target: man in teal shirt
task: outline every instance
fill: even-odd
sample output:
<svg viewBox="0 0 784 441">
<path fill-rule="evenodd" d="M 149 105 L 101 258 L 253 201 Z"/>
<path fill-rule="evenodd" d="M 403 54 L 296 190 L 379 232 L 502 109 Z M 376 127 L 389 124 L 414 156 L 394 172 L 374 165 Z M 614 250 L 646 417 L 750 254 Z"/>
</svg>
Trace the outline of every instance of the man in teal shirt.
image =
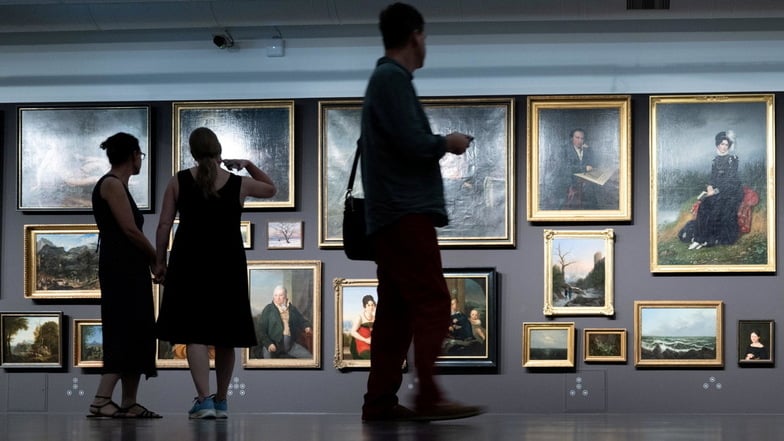
<svg viewBox="0 0 784 441">
<path fill-rule="evenodd" d="M 406 4 L 394 3 L 381 12 L 379 25 L 384 42 L 385 56 L 379 59 L 367 87 L 363 105 L 361 138 L 362 180 L 365 194 L 367 231 L 375 245 L 378 282 L 378 304 L 372 337 L 371 366 L 362 414 L 363 421 L 439 420 L 463 418 L 480 414 L 480 408 L 448 402 L 434 378 L 434 365 L 450 323 L 450 295 L 445 283 L 435 227 L 448 224 L 439 160 L 447 153 L 463 154 L 473 138 L 460 132 L 444 136 L 433 134 L 426 115 L 412 84 L 412 72 L 423 66 L 425 55 L 424 19 L 417 10 Z M 419 389 L 413 411 L 399 404 L 397 392 L 402 382 L 402 365 L 413 340 Z"/>
</svg>

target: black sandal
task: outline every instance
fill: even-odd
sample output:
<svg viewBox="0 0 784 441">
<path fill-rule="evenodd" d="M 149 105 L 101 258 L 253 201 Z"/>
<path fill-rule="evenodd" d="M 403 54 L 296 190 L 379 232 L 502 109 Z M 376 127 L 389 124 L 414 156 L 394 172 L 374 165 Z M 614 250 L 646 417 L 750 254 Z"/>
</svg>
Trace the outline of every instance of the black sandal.
<svg viewBox="0 0 784 441">
<path fill-rule="evenodd" d="M 98 398 L 107 400 L 104 404 L 100 405 L 94 404 L 90 404 L 89 409 L 90 414 L 87 415 L 87 418 L 105 419 L 116 418 L 120 417 L 122 409 L 109 397 L 96 395 L 95 398 Z M 113 406 L 115 412 L 104 412 L 104 409 L 108 406 Z"/>
<path fill-rule="evenodd" d="M 155 412 L 151 411 L 145 407 L 137 403 L 136 403 L 126 408 L 120 408 L 119 412 L 122 414 L 121 418 L 126 418 L 153 419 L 159 419 L 163 416 Z M 132 409 L 135 412 L 131 412 Z"/>
</svg>

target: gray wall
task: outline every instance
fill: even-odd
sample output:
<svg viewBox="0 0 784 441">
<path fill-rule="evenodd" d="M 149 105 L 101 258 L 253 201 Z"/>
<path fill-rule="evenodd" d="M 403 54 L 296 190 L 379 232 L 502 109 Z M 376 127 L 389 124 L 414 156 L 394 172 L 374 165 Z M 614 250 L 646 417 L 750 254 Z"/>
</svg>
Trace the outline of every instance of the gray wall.
<svg viewBox="0 0 784 441">
<path fill-rule="evenodd" d="M 516 96 L 516 122 L 517 248 L 494 250 L 444 250 L 445 267 L 492 266 L 501 274 L 499 330 L 500 338 L 500 362 L 497 374 L 445 375 L 440 378 L 453 398 L 484 404 L 493 412 L 543 412 L 586 411 L 631 412 L 776 412 L 784 410 L 779 394 L 784 382 L 779 368 L 743 369 L 736 364 L 736 322 L 740 319 L 777 319 L 781 310 L 780 276 L 774 274 L 690 275 L 651 275 L 648 260 L 648 96 L 633 95 L 634 132 L 633 165 L 633 222 L 610 225 L 533 225 L 525 221 L 525 96 Z M 328 412 L 358 412 L 367 372 L 361 371 L 342 373 L 332 367 L 335 310 L 331 282 L 334 277 L 365 278 L 374 276 L 373 264 L 347 261 L 340 250 L 320 250 L 317 246 L 317 99 L 296 101 L 296 209 L 292 211 L 246 212 L 243 217 L 255 224 L 254 248 L 248 251 L 249 260 L 282 259 L 316 259 L 324 261 L 322 287 L 322 368 L 309 370 L 244 370 L 238 364 L 234 373 L 248 394 L 232 398 L 232 409 L 239 411 Z M 629 363 L 617 365 L 586 365 L 581 358 L 581 338 L 577 338 L 577 368 L 527 370 L 521 366 L 521 323 L 547 321 L 542 314 L 543 268 L 543 228 L 573 229 L 602 228 L 609 226 L 616 230 L 615 317 L 557 317 L 558 321 L 575 321 L 578 332 L 585 327 L 621 327 L 629 330 Z M 65 412 L 85 410 L 99 377 L 94 372 L 72 367 L 71 320 L 99 317 L 99 305 L 89 302 L 33 302 L 22 297 L 22 225 L 32 223 L 92 223 L 90 214 L 29 214 L 15 210 L 15 106 L 1 106 L 4 118 L 2 237 L 2 285 L 0 311 L 62 310 L 68 317 L 66 367 L 60 370 L 0 370 L 0 385 L 7 400 L 0 401 L 0 410 Z M 633 301 L 638 300 L 721 300 L 725 302 L 725 367 L 721 369 L 636 369 L 633 364 Z M 158 377 L 141 384 L 140 400 L 160 411 L 184 411 L 194 394 L 189 374 L 183 370 L 160 370 Z M 155 206 L 159 208 L 162 192 L 171 172 L 170 102 L 154 102 L 154 142 Z M 269 220 L 301 220 L 306 224 L 304 250 L 265 250 L 263 229 Z M 145 234 L 153 238 L 158 212 L 145 215 Z M 578 376 L 589 395 L 572 398 L 568 392 L 576 389 Z M 414 385 L 412 374 L 406 376 L 402 390 L 403 398 Z"/>
</svg>

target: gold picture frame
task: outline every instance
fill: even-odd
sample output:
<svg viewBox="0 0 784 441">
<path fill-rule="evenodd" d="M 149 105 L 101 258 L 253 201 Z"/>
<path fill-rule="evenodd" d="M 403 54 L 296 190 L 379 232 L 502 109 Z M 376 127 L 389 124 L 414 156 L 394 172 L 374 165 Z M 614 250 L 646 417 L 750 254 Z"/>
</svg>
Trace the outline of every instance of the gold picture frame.
<svg viewBox="0 0 784 441">
<path fill-rule="evenodd" d="M 465 132 L 475 137 L 472 147 L 462 156 L 447 154 L 440 160 L 448 215 L 454 222 L 438 230 L 439 244 L 443 247 L 514 247 L 516 215 L 515 202 L 515 123 L 513 98 L 451 98 L 447 99 L 423 99 L 422 103 L 434 133 Z M 319 102 L 319 123 L 318 248 L 341 248 L 344 199 L 360 132 L 362 100 L 329 100 Z M 352 194 L 362 198 L 361 169 L 357 171 Z M 482 212 L 483 216 L 474 216 L 475 212 Z"/>
<path fill-rule="evenodd" d="M 103 344 L 102 323 L 101 319 L 73 319 L 73 347 L 74 353 L 73 366 L 83 368 L 99 368 L 103 367 Z"/>
<path fill-rule="evenodd" d="M 775 106 L 773 94 L 740 94 L 730 95 L 650 96 L 650 270 L 654 273 L 772 272 L 776 270 L 775 161 Z M 720 139 L 725 140 L 727 150 L 720 152 Z"/>
<path fill-rule="evenodd" d="M 24 298 L 29 299 L 99 299 L 101 295 L 98 277 L 98 255 L 97 251 L 99 231 L 96 224 L 55 224 L 49 225 L 29 224 L 24 226 Z"/>
<path fill-rule="evenodd" d="M 571 368 L 575 366 L 575 322 L 530 322 L 523 323 L 522 338 L 523 345 L 522 349 L 523 355 L 522 366 L 529 368 L 554 367 L 564 367 Z"/>
<path fill-rule="evenodd" d="M 774 366 L 775 362 L 775 320 L 738 320 L 737 329 L 738 357 L 738 362 L 741 367 L 759 365 Z"/>
<path fill-rule="evenodd" d="M 369 318 L 364 322 L 371 322 L 370 326 L 364 325 L 362 315 L 369 304 L 366 300 L 368 295 L 376 304 L 378 298 L 377 291 L 378 281 L 374 279 L 356 279 L 336 278 L 332 281 L 335 297 L 335 344 L 334 367 L 340 370 L 352 368 L 370 368 L 370 350 L 371 344 L 365 344 L 366 350 L 361 343 L 357 345 L 356 339 L 353 335 L 356 331 L 362 338 L 364 333 L 369 334 L 363 337 L 369 337 L 372 330 L 372 323 Z"/>
<path fill-rule="evenodd" d="M 172 103 L 173 145 L 172 171 L 174 176 L 180 170 L 196 165 L 189 153 L 188 138 L 193 129 L 204 126 L 214 131 L 222 145 L 222 158 L 227 159 L 248 159 L 267 173 L 275 184 L 278 193 L 270 199 L 246 198 L 244 208 L 295 208 L 294 105 L 294 100 L 257 100 L 255 101 L 214 101 L 176 102 Z M 249 176 L 244 170 L 238 173 L 243 176 Z"/>
<path fill-rule="evenodd" d="M 273 261 L 248 261 L 248 274 L 251 308 L 259 345 L 243 350 L 243 368 L 319 368 L 321 364 L 321 342 L 322 338 L 321 319 L 321 304 L 322 262 L 318 260 L 277 260 Z M 293 343 L 297 348 L 297 355 L 292 355 L 295 351 L 283 356 L 271 354 L 271 350 L 265 351 L 264 343 L 267 326 L 264 322 L 279 313 L 272 302 L 273 292 L 279 287 L 285 287 L 290 304 L 288 311 L 291 317 L 297 314 L 303 319 Z M 291 324 L 294 319 L 290 318 L 290 328 L 295 328 Z M 267 311 L 274 314 L 268 316 Z"/>
<path fill-rule="evenodd" d="M 543 314 L 547 316 L 564 315 L 601 315 L 610 316 L 614 315 L 614 229 L 594 230 L 552 230 L 544 229 L 545 281 Z"/>
<path fill-rule="evenodd" d="M 534 221 L 582 222 L 587 221 L 631 221 L 631 99 L 629 95 L 582 95 L 578 96 L 532 96 L 527 98 L 527 220 Z M 578 146 L 572 146 L 573 140 Z"/>
<path fill-rule="evenodd" d="M 624 328 L 587 328 L 583 330 L 583 358 L 586 363 L 625 363 L 627 360 L 627 330 Z"/>
<path fill-rule="evenodd" d="M 56 312 L 0 312 L 0 368 L 7 369 L 14 368 L 33 369 L 41 369 L 62 368 L 64 348 L 63 333 L 63 314 L 60 310 Z"/>
<path fill-rule="evenodd" d="M 635 367 L 723 367 L 723 301 L 635 301 L 635 314 L 634 318 L 635 334 Z"/>
</svg>

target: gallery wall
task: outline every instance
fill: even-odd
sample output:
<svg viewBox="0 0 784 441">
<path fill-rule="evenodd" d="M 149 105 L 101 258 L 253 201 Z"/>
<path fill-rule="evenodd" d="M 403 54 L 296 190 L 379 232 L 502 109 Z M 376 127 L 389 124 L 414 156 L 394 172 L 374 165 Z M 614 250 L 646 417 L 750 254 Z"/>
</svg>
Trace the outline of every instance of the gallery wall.
<svg viewBox="0 0 784 441">
<path fill-rule="evenodd" d="M 671 93 L 780 92 L 784 61 L 780 33 L 661 33 L 654 34 L 572 35 L 568 34 L 475 36 L 431 35 L 427 66 L 415 75 L 420 96 L 502 96 L 515 98 L 516 247 L 503 249 L 444 249 L 444 267 L 495 267 L 500 275 L 499 329 L 499 365 L 496 373 L 444 375 L 440 378 L 453 398 L 488 406 L 490 412 L 782 412 L 784 404 L 778 396 L 784 385 L 780 367 L 741 368 L 735 359 L 738 319 L 778 319 L 783 310 L 778 273 L 652 275 L 649 268 L 649 95 Z M 236 382 L 246 394 L 231 397 L 235 411 L 358 413 L 367 372 L 340 372 L 332 367 L 335 307 L 331 281 L 336 277 L 373 278 L 373 264 L 347 260 L 341 251 L 317 248 L 318 164 L 318 99 L 358 98 L 379 51 L 377 38 L 361 37 L 290 41 L 284 59 L 266 59 L 261 42 L 248 42 L 236 53 L 216 51 L 209 41 L 86 43 L 0 46 L 3 74 L 0 78 L 0 110 L 2 114 L 2 234 L 0 238 L 0 311 L 63 311 L 68 318 L 64 369 L 7 369 L 0 371 L 0 411 L 83 412 L 99 381 L 96 372 L 72 367 L 70 321 L 75 318 L 98 318 L 100 306 L 90 301 L 34 301 L 23 299 L 23 228 L 25 224 L 93 223 L 90 214 L 17 212 L 17 105 L 144 104 L 152 107 L 151 154 L 155 210 L 145 216 L 145 234 L 153 238 L 164 186 L 171 175 L 171 101 L 295 98 L 295 209 L 246 212 L 243 218 L 254 223 L 254 246 L 247 254 L 249 260 L 322 260 L 322 366 L 317 369 L 235 369 Z M 583 345 L 578 337 L 576 368 L 530 369 L 522 368 L 522 323 L 551 321 L 542 314 L 544 282 L 543 229 L 604 229 L 615 229 L 615 315 L 611 317 L 556 317 L 555 322 L 575 322 L 578 333 L 585 328 L 627 328 L 630 355 L 634 346 L 634 300 L 720 300 L 724 302 L 724 368 L 638 369 L 633 363 L 585 364 L 579 354 Z M 632 94 L 632 221 L 609 223 L 528 223 L 525 216 L 526 178 L 526 97 L 530 95 Z M 139 400 L 157 411 L 184 413 L 194 393 L 190 377 L 185 370 L 161 370 L 158 377 L 142 384 Z M 265 250 L 263 232 L 268 221 L 304 221 L 303 250 Z M 405 402 L 417 384 L 409 372 L 400 391 Z M 782 124 L 777 105 L 776 126 Z"/>
</svg>

